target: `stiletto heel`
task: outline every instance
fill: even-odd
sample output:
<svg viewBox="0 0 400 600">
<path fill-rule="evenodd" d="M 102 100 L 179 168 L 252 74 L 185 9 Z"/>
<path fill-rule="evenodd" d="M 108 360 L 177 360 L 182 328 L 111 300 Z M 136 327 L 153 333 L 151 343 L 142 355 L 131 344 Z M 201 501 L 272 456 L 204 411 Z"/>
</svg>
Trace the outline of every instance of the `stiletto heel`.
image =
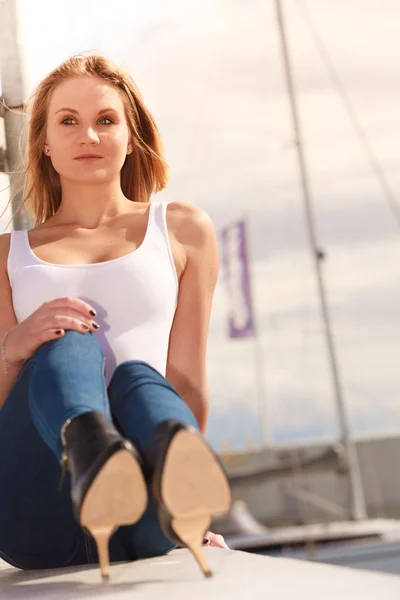
<svg viewBox="0 0 400 600">
<path fill-rule="evenodd" d="M 93 526 L 94 527 L 86 527 L 92 535 L 96 542 L 97 549 L 99 558 L 100 566 L 103 581 L 109 581 L 109 539 L 116 529 L 113 527 L 106 527 L 102 528 Z"/>
<path fill-rule="evenodd" d="M 203 536 L 202 532 L 208 529 L 210 522 L 210 518 L 193 519 L 172 519 L 171 526 L 181 541 L 191 552 L 198 563 L 206 578 L 210 578 L 213 574 L 206 557 L 201 548 L 202 544 Z"/>
<path fill-rule="evenodd" d="M 71 471 L 71 497 L 75 519 L 92 534 L 96 542 L 102 575 L 104 580 L 109 577 L 109 554 L 108 547 L 109 539 L 119 526 L 132 524 L 138 521 L 144 512 L 147 505 L 147 489 L 139 456 L 134 447 L 129 441 L 121 437 L 111 421 L 101 413 L 93 411 L 80 415 L 71 421 L 67 421 L 61 432 L 61 437 L 64 449 L 61 461 L 63 468 Z"/>
<path fill-rule="evenodd" d="M 229 482 L 222 463 L 200 433 L 194 428 L 174 420 L 163 421 L 157 429 L 144 454 L 148 472 L 152 477 L 153 494 L 157 505 L 159 521 L 164 532 L 174 544 L 184 544 L 193 554 L 206 577 L 210 577 L 212 573 L 201 547 L 204 536 L 214 516 L 228 511 L 231 504 L 231 492 Z"/>
</svg>

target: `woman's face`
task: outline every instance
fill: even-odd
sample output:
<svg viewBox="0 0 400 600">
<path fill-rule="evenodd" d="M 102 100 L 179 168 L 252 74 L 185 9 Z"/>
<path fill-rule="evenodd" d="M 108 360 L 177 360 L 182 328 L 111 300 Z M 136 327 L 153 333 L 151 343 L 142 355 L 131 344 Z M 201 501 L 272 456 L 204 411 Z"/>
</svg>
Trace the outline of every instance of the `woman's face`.
<svg viewBox="0 0 400 600">
<path fill-rule="evenodd" d="M 130 150 L 130 134 L 126 120 L 123 102 L 119 92 L 100 78 L 94 77 L 68 78 L 55 88 L 49 101 L 45 147 L 45 155 L 49 156 L 55 169 L 63 179 L 73 182 L 90 184 L 103 183 L 119 176 L 127 154 Z M 77 157 L 89 154 L 97 154 L 100 158 L 85 159 Z"/>
</svg>

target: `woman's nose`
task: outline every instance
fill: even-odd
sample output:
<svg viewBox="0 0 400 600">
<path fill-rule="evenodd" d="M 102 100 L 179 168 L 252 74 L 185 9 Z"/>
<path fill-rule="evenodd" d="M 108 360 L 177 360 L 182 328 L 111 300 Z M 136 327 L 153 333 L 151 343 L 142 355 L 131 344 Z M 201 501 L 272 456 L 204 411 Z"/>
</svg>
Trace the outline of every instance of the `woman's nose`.
<svg viewBox="0 0 400 600">
<path fill-rule="evenodd" d="M 95 130 L 91 127 L 87 127 L 89 128 L 82 128 L 82 129 L 79 136 L 79 141 L 82 143 L 88 142 L 93 143 L 98 143 L 99 141 L 99 137 Z"/>
</svg>

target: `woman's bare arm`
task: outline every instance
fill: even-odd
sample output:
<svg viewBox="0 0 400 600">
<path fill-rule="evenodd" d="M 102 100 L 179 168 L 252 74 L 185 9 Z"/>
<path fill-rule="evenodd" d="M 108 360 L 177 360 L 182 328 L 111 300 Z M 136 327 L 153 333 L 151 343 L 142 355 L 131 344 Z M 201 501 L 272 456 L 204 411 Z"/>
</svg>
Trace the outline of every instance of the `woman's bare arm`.
<svg viewBox="0 0 400 600">
<path fill-rule="evenodd" d="M 7 272 L 7 262 L 10 240 L 10 233 L 0 234 L 0 346 L 2 342 L 7 331 L 8 331 L 18 323 L 13 309 L 10 284 Z M 5 375 L 3 362 L 0 357 L 0 410 L 4 403 L 10 390 L 17 378 L 20 372 L 22 367 L 7 364 L 7 375 Z"/>
<path fill-rule="evenodd" d="M 209 409 L 209 399 L 206 370 L 206 350 L 212 301 L 219 270 L 219 260 L 217 240 L 211 219 L 204 210 L 188 204 L 174 202 L 171 207 L 174 212 L 174 230 L 177 241 L 183 245 L 186 251 L 186 265 L 180 281 L 178 304 L 170 337 L 166 376 L 191 409 L 198 422 L 201 431 L 205 434 Z"/>
</svg>

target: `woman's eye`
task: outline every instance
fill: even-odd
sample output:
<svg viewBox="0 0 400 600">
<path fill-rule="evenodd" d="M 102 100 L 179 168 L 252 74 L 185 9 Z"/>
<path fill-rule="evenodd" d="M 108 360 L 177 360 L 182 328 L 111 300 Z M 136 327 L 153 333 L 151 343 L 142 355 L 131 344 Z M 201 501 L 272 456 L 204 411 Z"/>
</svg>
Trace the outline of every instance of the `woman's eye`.
<svg viewBox="0 0 400 600">
<path fill-rule="evenodd" d="M 68 125 L 73 123 L 74 121 L 74 119 L 70 117 L 66 117 L 68 118 L 63 119 L 62 124 L 66 124 Z M 103 117 L 98 121 L 101 122 L 108 121 L 109 123 L 113 123 L 113 121 L 108 117 Z M 101 123 L 104 124 L 109 124 L 107 123 Z"/>
</svg>

